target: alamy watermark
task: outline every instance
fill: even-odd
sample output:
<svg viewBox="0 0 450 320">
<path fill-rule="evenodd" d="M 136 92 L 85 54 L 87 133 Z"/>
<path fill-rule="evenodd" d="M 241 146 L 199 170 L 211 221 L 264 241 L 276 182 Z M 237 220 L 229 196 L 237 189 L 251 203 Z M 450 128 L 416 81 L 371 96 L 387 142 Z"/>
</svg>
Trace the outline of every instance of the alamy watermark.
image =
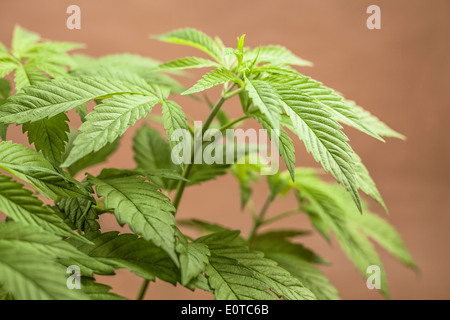
<svg viewBox="0 0 450 320">
<path fill-rule="evenodd" d="M 66 273 L 70 275 L 66 280 L 66 284 L 67 288 L 71 290 L 76 289 L 78 290 L 81 289 L 81 271 L 79 266 L 75 265 L 72 265 L 67 268 Z"/>
<path fill-rule="evenodd" d="M 366 22 L 366 25 L 368 29 L 372 30 L 377 29 L 381 29 L 381 10 L 379 6 L 375 5 L 371 5 L 367 8 L 366 12 L 367 14 L 371 14 L 368 18 Z"/>
<path fill-rule="evenodd" d="M 367 278 L 366 285 L 369 290 L 371 290 L 375 289 L 380 290 L 381 288 L 381 270 L 379 266 L 375 265 L 372 265 L 367 268 L 366 273 L 371 275 Z"/>
<path fill-rule="evenodd" d="M 67 18 L 66 25 L 69 30 L 73 30 L 75 29 L 80 30 L 81 28 L 81 10 L 79 6 L 75 5 L 71 5 L 67 8 L 66 13 L 71 15 Z"/>
<path fill-rule="evenodd" d="M 208 129 L 203 132 L 201 120 L 194 122 L 194 134 L 185 129 L 178 129 L 174 131 L 170 138 L 170 140 L 173 146 L 171 156 L 172 162 L 177 165 L 182 164 L 200 164 L 204 163 L 209 165 L 214 164 L 243 164 L 247 161 L 251 164 L 263 163 L 261 170 L 261 175 L 273 175 L 279 171 L 279 158 L 278 151 L 280 130 L 276 129 L 268 131 L 264 129 L 227 129 L 225 132 L 225 137 L 220 129 Z M 257 151 L 249 151 L 247 146 L 257 146 Z M 269 141 L 268 137 L 270 137 L 270 148 L 267 147 Z"/>
<path fill-rule="evenodd" d="M 71 15 L 67 19 L 66 25 L 69 30 L 75 30 L 73 29 L 81 30 L 81 8 L 77 5 L 71 5 L 67 7 L 66 13 Z M 366 13 L 371 15 L 367 18 L 366 25 L 369 30 L 381 29 L 381 8 L 377 5 L 371 5 L 367 8 Z"/>
</svg>

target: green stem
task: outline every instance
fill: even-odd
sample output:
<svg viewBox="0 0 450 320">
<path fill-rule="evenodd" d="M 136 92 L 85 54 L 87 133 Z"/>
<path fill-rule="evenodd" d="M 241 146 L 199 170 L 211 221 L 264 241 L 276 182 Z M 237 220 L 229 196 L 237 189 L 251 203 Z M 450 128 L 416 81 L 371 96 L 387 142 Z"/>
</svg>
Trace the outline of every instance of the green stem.
<svg viewBox="0 0 450 320">
<path fill-rule="evenodd" d="M 95 205 L 92 205 L 91 208 L 95 210 L 97 214 L 110 213 L 114 213 L 114 210 L 112 209 L 108 209 L 108 210 L 103 207 Z"/>
<path fill-rule="evenodd" d="M 136 300 L 143 300 L 144 297 L 147 289 L 149 285 L 149 280 L 145 280 L 142 285 L 140 289 L 139 293 Z"/>
<path fill-rule="evenodd" d="M 260 225 L 262 225 L 269 224 L 284 218 L 295 214 L 299 213 L 299 209 L 298 208 L 283 212 L 271 218 L 263 220 Z"/>
<path fill-rule="evenodd" d="M 254 224 L 251 230 L 248 238 L 248 242 L 251 242 L 256 235 L 258 230 L 263 223 L 264 219 L 264 217 L 272 201 L 271 197 L 269 196 L 268 196 L 259 214 L 254 220 Z"/>
<path fill-rule="evenodd" d="M 240 88 L 238 89 L 233 92 L 231 92 L 225 95 L 224 96 L 225 99 L 228 99 L 240 93 L 244 90 L 244 88 Z"/>
<path fill-rule="evenodd" d="M 220 128 L 219 131 L 222 132 L 238 123 L 251 117 L 248 116 L 246 115 L 231 121 Z"/>
<path fill-rule="evenodd" d="M 222 96 L 211 111 L 203 126 L 202 131 L 202 135 L 204 134 L 207 129 L 208 129 L 216 115 L 222 106 L 223 104 L 223 103 L 228 99 L 223 96 Z"/>
<path fill-rule="evenodd" d="M 213 120 L 219 111 L 225 101 L 231 97 L 226 97 L 226 94 L 230 92 L 234 87 L 234 85 L 225 92 L 216 104 L 212 109 L 202 128 L 201 136 L 203 137 L 204 133 L 208 130 Z M 175 215 L 177 211 L 183 194 L 186 186 L 187 181 L 180 181 L 177 188 L 173 202 L 173 206 L 174 206 L 176 210 L 174 214 Z M 183 178 L 188 179 L 194 163 L 194 158 L 197 150 L 192 147 L 191 158 L 191 163 L 186 166 L 182 174 Z M 139 293 L 137 300 L 142 300 L 145 294 L 149 284 L 149 280 L 144 280 Z"/>
<path fill-rule="evenodd" d="M 204 124 L 202 129 L 201 136 L 208 130 L 213 120 L 222 106 L 227 99 L 223 95 L 216 104 L 209 115 Z M 177 210 L 179 205 L 187 183 L 187 181 L 183 180 L 178 184 L 173 203 L 174 206 Z M 194 156 L 198 150 L 193 148 L 191 155 L 191 163 L 187 164 L 183 172 L 183 178 L 188 179 L 194 163 Z"/>
<path fill-rule="evenodd" d="M 194 129 L 188 124 L 187 124 L 189 132 L 190 132 L 191 136 L 194 136 Z"/>
</svg>

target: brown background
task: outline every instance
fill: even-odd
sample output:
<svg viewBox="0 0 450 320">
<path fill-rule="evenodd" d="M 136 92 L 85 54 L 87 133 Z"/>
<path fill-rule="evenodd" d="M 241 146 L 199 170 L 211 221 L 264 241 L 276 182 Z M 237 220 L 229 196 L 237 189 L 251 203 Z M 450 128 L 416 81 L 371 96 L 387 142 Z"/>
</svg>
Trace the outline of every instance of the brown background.
<svg viewBox="0 0 450 320">
<path fill-rule="evenodd" d="M 84 53 L 96 56 L 114 53 L 131 52 L 167 61 L 181 56 L 198 54 L 192 49 L 148 40 L 148 35 L 163 33 L 179 27 L 194 27 L 222 38 L 227 45 L 234 46 L 238 35 L 246 33 L 246 44 L 253 47 L 262 44 L 283 44 L 300 56 L 315 62 L 315 67 L 302 70 L 356 101 L 408 137 L 406 142 L 391 139 L 384 144 L 353 130 L 346 129 L 352 145 L 370 170 L 390 210 L 389 219 L 403 236 L 421 270 L 420 274 L 415 274 L 382 251 L 393 299 L 446 299 L 450 297 L 448 234 L 450 218 L 448 199 L 450 193 L 448 163 L 450 159 L 448 127 L 449 107 L 449 60 L 450 2 L 446 0 L 420 1 L 405 0 L 365 1 L 361 0 L 281 1 L 145 1 L 141 0 L 115 1 L 47 1 L 1 0 L 0 5 L 0 41 L 9 46 L 14 25 L 19 24 L 50 39 L 83 42 L 88 46 Z M 188 190 L 180 208 L 179 218 L 199 217 L 248 231 L 251 222 L 247 212 L 240 212 L 237 185 L 230 175 Z M 379 294 L 366 288 L 365 283 L 334 242 L 332 249 L 318 235 L 305 238 L 306 244 L 334 263 L 323 269 L 345 299 L 379 299 Z M 210 294 L 198 293 L 192 294 L 187 290 L 158 282 L 151 286 L 146 298 L 159 299 L 211 298 Z M 105 280 L 112 284 L 117 293 L 134 298 L 142 281 L 124 270 L 114 278 Z M 131 148 L 132 127 L 127 133 L 117 154 L 109 161 L 108 166 L 129 167 L 134 166 Z M 382 30 L 371 31 L 366 28 L 366 8 L 371 4 L 379 4 L 382 14 Z M 77 3 L 82 9 L 82 30 L 67 30 L 66 25 L 66 7 Z M 199 120 L 206 119 L 206 108 L 198 102 L 187 99 L 180 100 L 186 113 Z M 303 229 L 311 226 L 303 216 L 295 216 L 276 226 L 280 227 L 297 225 Z M 297 165 L 314 165 L 301 144 L 297 143 Z M 270 208 L 269 215 L 292 207 L 295 200 L 289 197 Z M 254 201 L 261 203 L 268 192 L 262 184 L 256 189 Z M 224 107 L 234 116 L 240 115 L 238 102 L 234 100 Z M 8 137 L 15 142 L 26 142 L 18 128 L 14 128 Z M 116 227 L 112 218 L 104 218 L 106 231 Z M 184 79 L 185 86 L 192 85 L 196 79 Z M 374 206 L 376 211 L 383 215 L 381 208 Z"/>
</svg>

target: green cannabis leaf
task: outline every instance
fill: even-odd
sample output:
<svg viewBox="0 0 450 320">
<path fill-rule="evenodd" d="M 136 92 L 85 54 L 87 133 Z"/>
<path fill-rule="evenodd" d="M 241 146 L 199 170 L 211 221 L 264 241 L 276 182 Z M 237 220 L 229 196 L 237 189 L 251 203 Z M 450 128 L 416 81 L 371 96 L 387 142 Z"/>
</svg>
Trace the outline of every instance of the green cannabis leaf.
<svg viewBox="0 0 450 320">
<path fill-rule="evenodd" d="M 208 36 L 200 31 L 193 29 L 179 29 L 163 35 L 157 36 L 156 38 L 161 41 L 172 43 L 185 45 L 194 47 L 201 50 L 205 52 L 220 63 L 222 63 L 222 56 L 224 50 L 220 43 L 213 40 Z"/>
<path fill-rule="evenodd" d="M 113 209 L 119 223 L 123 225 L 127 223 L 133 231 L 140 234 L 147 240 L 151 240 L 158 246 L 162 247 L 177 264 L 178 258 L 175 251 L 175 233 L 173 227 L 175 224 L 173 213 L 174 209 L 168 200 L 168 198 L 159 192 L 157 187 L 140 177 L 117 174 L 114 172 L 105 171 L 98 177 L 88 176 L 89 181 L 96 186 L 97 193 L 100 197 L 104 197 L 105 208 L 109 209 Z"/>
</svg>

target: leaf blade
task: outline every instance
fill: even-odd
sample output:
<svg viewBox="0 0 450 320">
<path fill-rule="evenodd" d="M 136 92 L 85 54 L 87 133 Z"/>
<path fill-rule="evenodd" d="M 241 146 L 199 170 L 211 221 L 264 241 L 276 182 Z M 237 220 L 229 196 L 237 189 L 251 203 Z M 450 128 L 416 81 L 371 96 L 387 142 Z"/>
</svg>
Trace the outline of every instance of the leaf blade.
<svg viewBox="0 0 450 320">
<path fill-rule="evenodd" d="M 142 118 L 151 111 L 153 107 L 158 101 L 152 97 L 128 95 L 124 95 L 108 99 L 95 107 L 93 112 L 86 116 L 86 120 L 80 128 L 81 134 L 74 140 L 72 149 L 62 165 L 64 167 L 68 167 L 87 155 L 93 152 L 97 152 L 108 144 L 112 143 L 122 135 L 129 127 L 134 125 L 136 121 Z"/>
<path fill-rule="evenodd" d="M 173 228 L 175 224 L 173 213 L 175 209 L 170 203 L 167 197 L 160 193 L 155 186 L 145 181 L 145 179 L 133 176 L 108 176 L 104 170 L 105 174 L 96 178 L 90 175 L 88 176 L 88 180 L 96 186 L 97 195 L 104 197 L 105 208 L 114 209 L 114 213 L 118 221 L 122 225 L 127 223 L 134 232 L 141 234 L 146 240 L 150 240 L 165 250 L 176 263 L 178 263 L 178 258 L 175 251 L 175 232 Z"/>
<path fill-rule="evenodd" d="M 229 70 L 224 68 L 218 68 L 204 75 L 194 86 L 187 90 L 181 93 L 183 95 L 187 95 L 203 91 L 216 86 L 222 84 L 230 82 L 239 83 L 237 84 L 243 85 L 242 80 Z"/>
<path fill-rule="evenodd" d="M 186 45 L 199 49 L 205 52 L 216 60 L 220 63 L 222 63 L 223 48 L 219 45 L 212 39 L 204 33 L 194 29 L 188 28 L 182 29 L 175 30 L 166 34 L 155 36 L 158 40 L 171 43 Z"/>
</svg>

